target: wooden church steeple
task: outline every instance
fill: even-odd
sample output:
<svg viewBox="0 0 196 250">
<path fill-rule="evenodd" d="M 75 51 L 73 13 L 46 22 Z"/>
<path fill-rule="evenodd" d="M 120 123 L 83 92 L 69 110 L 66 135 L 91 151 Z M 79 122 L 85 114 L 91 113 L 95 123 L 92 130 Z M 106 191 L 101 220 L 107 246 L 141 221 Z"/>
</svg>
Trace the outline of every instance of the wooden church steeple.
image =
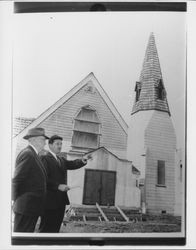
<svg viewBox="0 0 196 250">
<path fill-rule="evenodd" d="M 137 83 L 136 81 L 135 91 L 136 93 L 135 100 L 132 111 L 132 114 L 142 110 L 157 110 L 161 111 L 166 112 L 170 115 L 170 113 L 166 95 L 166 91 L 164 85 L 159 61 L 158 54 L 155 42 L 154 34 L 152 33 L 151 32 L 149 39 L 146 51 L 142 69 L 139 81 Z"/>
</svg>

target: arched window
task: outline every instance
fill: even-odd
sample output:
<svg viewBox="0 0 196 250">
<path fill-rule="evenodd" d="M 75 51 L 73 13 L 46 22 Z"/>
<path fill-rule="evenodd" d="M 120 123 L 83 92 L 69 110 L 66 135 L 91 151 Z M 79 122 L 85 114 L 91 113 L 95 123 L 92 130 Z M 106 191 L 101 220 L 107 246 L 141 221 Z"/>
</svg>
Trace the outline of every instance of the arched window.
<svg viewBox="0 0 196 250">
<path fill-rule="evenodd" d="M 72 140 L 72 148 L 76 148 L 83 149 L 83 148 L 88 149 L 94 149 L 99 147 L 100 131 L 100 121 L 96 112 L 93 108 L 89 106 L 86 106 L 81 108 L 81 109 L 77 115 L 74 120 L 74 124 Z"/>
</svg>

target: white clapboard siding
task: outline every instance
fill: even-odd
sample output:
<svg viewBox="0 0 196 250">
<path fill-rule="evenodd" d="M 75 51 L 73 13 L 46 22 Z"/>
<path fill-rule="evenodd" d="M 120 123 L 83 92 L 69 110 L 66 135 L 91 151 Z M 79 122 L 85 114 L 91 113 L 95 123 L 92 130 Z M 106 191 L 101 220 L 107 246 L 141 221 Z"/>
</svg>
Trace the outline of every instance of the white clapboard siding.
<svg viewBox="0 0 196 250">
<path fill-rule="evenodd" d="M 64 140 L 71 140 L 72 136 L 73 120 L 80 108 L 86 105 L 92 106 L 97 112 L 99 116 L 101 123 L 101 132 L 102 136 L 101 139 L 101 143 L 105 145 L 108 144 L 112 144 L 118 148 L 126 149 L 126 135 L 113 115 L 97 91 L 95 95 L 84 91 L 85 86 L 74 95 L 65 103 L 60 107 L 43 122 L 39 125 L 45 127 L 48 134 L 51 134 L 55 129 L 57 133 L 63 136 Z"/>
<path fill-rule="evenodd" d="M 68 171 L 68 185 L 80 187 L 69 191 L 69 197 L 71 203 L 82 204 L 84 185 L 84 181 L 85 169 L 89 169 L 109 171 L 116 171 L 116 177 L 115 200 L 115 205 L 130 207 L 140 207 L 140 190 L 135 185 L 135 177 L 132 171 L 132 166 L 131 162 L 125 161 L 119 159 L 108 151 L 103 148 L 93 151 L 92 154 L 93 159 L 84 167 L 80 169 L 72 171 Z M 72 158 L 67 158 L 70 159 Z"/>
<path fill-rule="evenodd" d="M 127 159 L 132 161 L 135 167 L 136 166 L 141 172 L 141 178 L 144 178 L 145 172 L 144 160 L 142 154 L 145 154 L 145 145 L 144 143 L 145 131 L 154 112 L 153 110 L 148 110 L 150 111 L 140 111 L 136 113 L 130 117 L 129 127 L 128 134 L 128 142 L 127 155 Z"/>
<path fill-rule="evenodd" d="M 147 207 L 148 211 L 156 212 L 160 212 L 165 209 L 167 213 L 174 213 L 175 189 L 175 161 L 176 139 L 175 132 L 173 126 L 171 118 L 167 113 L 158 111 L 154 111 L 150 121 L 145 131 L 145 145 L 147 149 L 146 156 L 146 187 L 145 185 Z M 161 160 L 165 161 L 165 187 L 161 187 L 157 186 L 157 160 Z"/>
<path fill-rule="evenodd" d="M 92 94 L 84 91 L 85 86 L 73 96 L 65 103 L 45 120 L 40 126 L 46 128 L 46 132 L 50 135 L 56 133 L 62 136 L 65 141 L 71 141 L 72 138 L 73 120 L 77 113 L 80 108 L 86 105 L 90 105 L 97 111 L 101 124 L 101 131 L 100 146 L 111 147 L 117 149 L 126 151 L 126 146 L 127 136 L 114 116 L 98 92 L 96 90 L 96 94 Z"/>
<path fill-rule="evenodd" d="M 127 140 L 127 135 L 117 119 L 104 100 L 96 88 L 94 86 L 92 82 L 87 84 L 92 87 L 96 90 L 92 93 L 87 91 L 86 90 L 87 85 L 85 85 L 78 91 L 74 94 L 64 103 L 59 107 L 37 126 L 45 128 L 47 136 L 50 136 L 56 134 L 60 135 L 67 144 L 71 144 L 73 130 L 73 126 L 74 118 L 77 114 L 80 109 L 84 106 L 89 105 L 96 110 L 101 123 L 101 131 L 100 146 L 108 147 L 113 149 L 117 155 L 119 150 L 119 157 L 126 156 Z M 21 140 L 18 143 L 18 152 L 21 148 Z"/>
</svg>

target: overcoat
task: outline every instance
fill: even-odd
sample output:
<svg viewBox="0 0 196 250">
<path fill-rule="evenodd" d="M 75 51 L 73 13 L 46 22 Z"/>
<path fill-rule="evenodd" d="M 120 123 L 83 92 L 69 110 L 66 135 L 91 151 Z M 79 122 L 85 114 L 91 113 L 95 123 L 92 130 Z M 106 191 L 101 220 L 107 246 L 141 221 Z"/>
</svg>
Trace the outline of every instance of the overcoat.
<svg viewBox="0 0 196 250">
<path fill-rule="evenodd" d="M 42 215 L 44 210 L 44 206 L 46 195 L 46 191 L 47 175 L 43 165 L 39 157 L 35 151 L 31 146 L 28 146 L 19 153 L 16 160 L 14 176 L 12 180 L 12 198 L 14 202 L 13 209 L 14 212 L 25 215 Z"/>
<path fill-rule="evenodd" d="M 55 158 L 49 151 L 45 155 L 41 155 L 40 157 L 47 173 L 48 178 L 47 183 L 47 190 L 46 201 L 45 206 L 46 204 L 46 209 L 56 209 L 61 208 L 66 205 L 70 204 L 67 192 L 63 192 L 59 190 L 58 189 L 59 184 L 67 184 L 67 170 L 71 170 L 78 169 L 87 164 L 82 161 L 83 160 L 78 159 L 71 161 L 66 160 L 64 157 L 61 157 L 57 156 L 57 161 Z"/>
</svg>

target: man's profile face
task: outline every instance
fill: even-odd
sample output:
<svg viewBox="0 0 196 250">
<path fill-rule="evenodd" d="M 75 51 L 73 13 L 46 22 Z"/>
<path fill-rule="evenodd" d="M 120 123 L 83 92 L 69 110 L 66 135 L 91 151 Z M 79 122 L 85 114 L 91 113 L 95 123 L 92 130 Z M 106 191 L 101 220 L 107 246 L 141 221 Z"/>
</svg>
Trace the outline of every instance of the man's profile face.
<svg viewBox="0 0 196 250">
<path fill-rule="evenodd" d="M 54 152 L 56 154 L 60 153 L 62 148 L 62 140 L 56 139 L 58 140 L 53 140 L 55 141 L 51 144 L 49 144 L 49 146 L 52 152 Z"/>
</svg>

